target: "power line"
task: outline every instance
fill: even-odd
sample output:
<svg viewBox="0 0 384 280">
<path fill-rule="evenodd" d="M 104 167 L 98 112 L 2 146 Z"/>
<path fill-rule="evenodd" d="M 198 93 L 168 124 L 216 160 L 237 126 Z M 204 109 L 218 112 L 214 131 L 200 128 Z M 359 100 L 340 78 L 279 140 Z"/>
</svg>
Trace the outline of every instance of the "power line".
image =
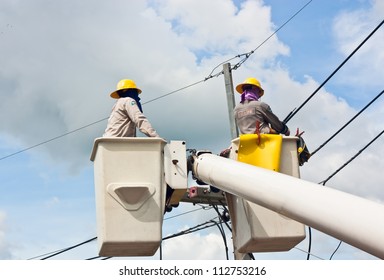
<svg viewBox="0 0 384 280">
<path fill-rule="evenodd" d="M 219 225 L 223 222 L 218 222 L 214 221 L 214 219 L 212 219 L 205 222 L 189 228 L 185 230 L 179 232 L 172 235 L 167 236 L 161 239 L 163 241 L 177 237 L 195 232 L 202 230 Z M 114 257 L 112 256 L 110 256 L 103 259 L 104 260 L 109 259 Z M 100 258 L 98 257 L 93 257 L 93 258 L 86 259 L 89 260 Z"/>
<path fill-rule="evenodd" d="M 223 64 L 236 58 L 240 58 L 241 56 L 245 56 L 245 58 L 235 65 L 232 69 L 236 70 L 259 48 L 265 43 L 279 31 L 288 23 L 302 11 L 312 0 L 310 0 L 300 9 L 293 15 L 282 25 L 253 50 L 247 53 L 237 55 L 213 68 L 211 72 L 207 77 L 202 80 L 193 83 L 155 98 L 143 103 L 143 105 L 163 98 L 186 89 L 193 86 L 206 81 L 214 77 L 219 77 L 223 73 L 222 71 L 212 76 L 212 74 L 216 68 Z M 0 161 L 32 149 L 37 147 L 43 145 L 81 130 L 106 120 L 109 118 L 107 117 L 99 120 L 83 126 L 74 130 L 69 131 L 65 133 L 52 138 L 18 151 L 2 157 L 0 157 Z"/>
<path fill-rule="evenodd" d="M 100 120 L 68 132 L 45 141 L 14 153 L 1 158 L 0 159 L 1 160 L 15 155 L 34 148 L 47 143 L 63 137 L 98 123 L 107 119 L 108 118 L 104 118 Z M 240 55 L 233 58 L 239 57 L 245 55 L 245 58 L 243 59 L 232 68 L 235 70 L 241 66 L 255 51 L 269 39 L 274 35 L 286 24 L 312 1 L 311 0 L 293 16 L 261 44 L 257 48 L 250 52 L 246 54 Z M 212 71 L 210 75 L 211 77 L 205 78 L 205 79 L 184 87 L 174 91 L 168 93 L 148 101 L 142 104 L 146 104 L 168 96 L 185 89 L 196 85 L 205 81 L 208 79 L 212 78 L 211 74 L 214 72 Z M 46 259 L 64 252 L 94 240 L 89 240 L 74 246 L 65 249 L 43 259 Z M 295 115 L 316 92 L 314 92 L 310 98 L 299 107 L 299 109 L 294 112 L 287 121 Z M 330 139 L 315 151 L 316 152 L 332 139 L 332 138 L 337 135 L 333 135 Z M 336 134 L 340 132 L 344 128 L 343 126 Z M 321 87 L 325 84 L 328 80 L 326 80 Z M 382 91 L 380 95 L 383 93 Z"/>
<path fill-rule="evenodd" d="M 65 133 L 52 138 L 26 148 L 10 154 L 2 157 L 1 156 L 0 161 L 5 159 L 16 155 L 32 149 L 45 144 L 66 136 L 81 130 L 106 120 L 110 117 L 106 117 L 99 120 L 83 126 Z M 181 88 L 165 94 L 145 102 L 142 105 L 147 104 L 170 95 L 175 93 L 193 86 L 205 81 L 206 80 L 202 80 L 186 86 L 185 86 Z"/>
<path fill-rule="evenodd" d="M 326 179 L 319 183 L 319 184 L 323 184 L 323 186 L 332 178 L 338 173 L 351 162 L 367 148 L 379 138 L 384 132 L 384 130 L 383 130 L 367 144 L 360 150 L 350 159 L 339 168 Z M 310 254 L 311 242 L 311 238 L 310 238 L 309 242 L 309 246 L 307 260 L 309 259 Z M 341 241 L 339 245 L 334 252 L 331 257 L 332 258 L 335 253 L 338 249 L 341 244 Z M 309 226 L 309 230 L 311 229 Z M 311 237 L 311 233 L 310 236 Z"/>
<path fill-rule="evenodd" d="M 333 173 L 325 180 L 319 183 L 325 185 L 327 181 L 333 177 L 345 167 L 360 154 L 380 137 L 384 132 L 384 130 L 383 130 L 365 146 L 349 160 L 343 165 Z M 218 224 L 216 221 L 213 225 L 208 225 L 206 224 L 213 223 L 213 220 L 210 220 L 204 223 L 175 234 L 164 238 L 161 240 L 165 240 L 182 235 L 191 233 L 196 231 L 214 226 Z M 96 237 L 90 239 L 70 247 L 60 250 L 55 251 L 54 253 L 48 256 L 41 259 L 41 260 L 45 260 L 52 257 L 63 253 L 90 242 L 95 240 L 98 238 Z M 219 224 L 221 224 L 226 221 L 221 219 L 220 220 Z M 307 259 L 309 259 L 309 255 L 311 255 L 310 250 L 309 248 L 308 252 L 308 256 Z M 170 218 L 168 219 L 172 218 L 180 216 L 181 215 L 177 215 Z M 189 211 L 184 214 L 186 214 L 194 211 Z M 220 214 L 216 208 L 215 209 L 219 215 Z M 310 244 L 311 246 L 311 242 L 310 240 Z"/>
<path fill-rule="evenodd" d="M 50 255 L 56 253 L 56 252 L 60 252 L 59 255 L 63 249 L 59 249 L 61 250 L 58 250 L 51 252 L 43 254 L 33 257 L 32 257 L 26 260 L 32 260 L 43 257 L 44 256 Z"/>
<path fill-rule="evenodd" d="M 294 18 L 303 10 L 313 1 L 311 0 L 310 0 L 294 14 L 283 24 L 274 32 L 265 40 L 258 46 L 253 50 L 246 55 L 244 59 L 234 66 L 231 68 L 235 70 L 239 68 L 251 55 L 267 41 L 272 37 L 279 31 Z"/>
<path fill-rule="evenodd" d="M 311 253 L 304 250 L 300 248 L 296 247 L 293 248 L 295 249 L 305 253 L 317 258 L 317 259 L 324 260 L 324 259 Z"/>
<path fill-rule="evenodd" d="M 334 255 L 340 247 L 342 243 L 342 241 L 340 241 L 338 245 L 334 251 L 331 255 L 329 259 L 330 261 L 332 259 Z"/>
<path fill-rule="evenodd" d="M 93 241 L 97 239 L 97 237 L 95 237 L 90 239 L 75 245 L 62 250 L 58 251 L 55 253 L 41 259 L 41 260 L 45 260 L 52 257 L 60 254 L 73 249 L 80 246 Z"/>
<path fill-rule="evenodd" d="M 314 96 L 344 65 L 357 51 L 381 26 L 384 22 L 384 19 L 363 41 L 331 74 L 296 110 L 296 108 L 291 112 L 288 115 L 283 122 L 286 123 Z M 326 141 L 315 150 L 311 155 L 312 156 L 322 148 L 359 115 L 383 94 L 384 91 L 381 92 L 357 114 L 349 121 L 334 134 Z M 322 182 L 324 184 L 346 166 L 355 158 L 366 148 L 378 138 L 384 131 L 383 131 L 365 147 L 357 153 L 357 154 L 341 167 L 337 170 L 325 180 Z M 310 236 L 308 248 L 307 260 L 309 260 L 312 240 L 311 235 L 311 229 L 309 226 L 309 232 Z M 331 257 L 332 257 L 339 247 L 341 242 Z"/>
<path fill-rule="evenodd" d="M 384 132 L 384 130 L 383 130 L 367 144 L 360 150 L 351 158 L 344 164 L 328 177 L 328 178 L 318 184 L 322 184 L 324 185 L 333 177 L 344 168 L 351 162 L 367 148 L 379 138 Z"/>
<path fill-rule="evenodd" d="M 384 92 L 384 90 L 383 90 L 362 109 L 352 118 L 335 133 L 327 140 L 311 153 L 311 157 L 321 149 L 330 141 L 339 133 L 346 127 L 355 119 L 365 110 L 379 98 Z"/>
<path fill-rule="evenodd" d="M 207 210 L 205 208 L 201 206 L 201 208 L 192 210 L 179 214 L 166 218 L 164 218 L 164 220 L 168 220 L 174 218 L 190 213 L 197 211 L 203 210 Z"/>
<path fill-rule="evenodd" d="M 77 244 L 63 249 L 58 250 L 48 253 L 43 254 L 29 259 L 34 259 L 39 258 L 39 257 L 48 255 L 47 257 L 40 259 L 43 260 L 44 260 L 63 253 L 70 250 L 74 249 L 80 246 L 95 240 L 98 238 L 96 237 L 94 237 L 90 239 Z M 197 211 L 202 210 L 207 210 L 203 207 L 189 211 L 173 216 L 166 218 L 163 220 L 167 220 L 171 219 Z"/>
<path fill-rule="evenodd" d="M 383 25 L 384 21 L 384 20 L 367 36 L 351 54 L 343 61 L 319 87 L 298 107 L 300 108 L 295 109 L 285 118 L 283 122 L 286 123 L 307 103 L 330 79 L 337 73 L 352 56 L 361 48 L 376 31 Z"/>
<path fill-rule="evenodd" d="M 80 130 L 84 129 L 102 121 L 103 121 L 109 118 L 106 118 L 99 120 L 89 124 L 68 132 L 52 138 L 24 149 L 18 151 L 2 157 L 1 156 L 0 161 L 5 159 L 16 155 L 21 153 L 32 149 L 37 147 L 48 143 L 76 132 Z"/>
<path fill-rule="evenodd" d="M 222 63 L 216 66 L 211 72 L 206 79 L 212 78 L 213 77 L 217 77 L 222 74 L 223 74 L 223 71 L 220 72 L 214 75 L 212 75 L 215 69 L 216 69 L 220 66 L 236 58 L 241 58 L 239 57 L 245 56 L 242 60 L 233 66 L 232 65 L 231 70 L 236 70 L 247 60 L 248 60 L 251 55 L 263 45 L 271 38 L 281 30 L 287 24 L 293 19 L 303 10 L 313 1 L 311 0 L 310 0 L 303 6 L 294 14 L 287 20 L 277 29 L 269 36 L 254 49 L 249 52 L 241 54 L 239 54 L 230 59 L 229 59 Z"/>
<path fill-rule="evenodd" d="M 154 101 L 158 100 L 173 94 L 181 91 L 190 87 L 194 86 L 198 84 L 206 81 L 206 79 L 202 80 L 201 80 L 191 84 L 178 89 L 165 94 L 155 98 L 143 103 L 143 105 L 146 104 L 150 103 Z"/>
</svg>

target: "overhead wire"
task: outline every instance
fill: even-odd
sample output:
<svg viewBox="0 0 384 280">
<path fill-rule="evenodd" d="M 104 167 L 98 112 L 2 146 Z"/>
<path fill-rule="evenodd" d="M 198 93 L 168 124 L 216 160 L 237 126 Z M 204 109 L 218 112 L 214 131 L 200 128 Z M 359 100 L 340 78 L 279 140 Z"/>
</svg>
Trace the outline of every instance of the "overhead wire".
<svg viewBox="0 0 384 280">
<path fill-rule="evenodd" d="M 213 75 L 212 74 L 216 68 L 217 69 L 220 66 L 236 58 L 240 58 L 243 56 L 245 57 L 242 59 L 237 63 L 233 66 L 232 65 L 231 70 L 236 70 L 247 60 L 248 60 L 251 55 L 263 45 L 283 28 L 293 19 L 302 11 L 313 1 L 311 0 L 304 5 L 296 12 L 281 25 L 279 27 L 254 49 L 248 52 L 241 54 L 239 54 L 229 59 L 222 63 L 221 63 L 214 68 L 213 69 L 206 79 L 214 77 L 218 77 L 219 75 L 223 74 L 223 70 Z"/>
<path fill-rule="evenodd" d="M 32 260 L 40 258 L 44 256 L 50 255 L 56 253 L 56 252 L 60 252 L 61 253 L 63 249 L 60 249 L 58 250 L 46 253 L 33 257 L 26 259 L 28 260 Z"/>
<path fill-rule="evenodd" d="M 316 255 L 314 255 L 314 254 L 309 252 L 297 247 L 295 247 L 293 248 L 302 252 L 310 255 L 318 259 L 323 260 L 324 260 L 324 259 Z"/>
<path fill-rule="evenodd" d="M 308 247 L 307 260 L 309 260 L 311 253 L 312 237 L 312 232 L 311 227 L 308 227 L 309 240 L 308 245 L 309 243 Z"/>
<path fill-rule="evenodd" d="M 226 259 L 229 260 L 228 249 L 228 247 L 226 237 L 225 231 L 222 224 L 224 222 L 221 218 L 219 215 L 219 217 L 220 223 L 219 223 L 215 221 L 213 221 L 216 225 L 218 227 L 219 231 L 221 234 L 224 244 L 225 249 Z"/>
<path fill-rule="evenodd" d="M 342 241 L 339 241 L 339 243 L 335 250 L 334 251 L 331 255 L 329 259 L 330 260 L 331 260 L 340 247 L 342 243 Z"/>
<path fill-rule="evenodd" d="M 187 229 L 168 236 L 162 238 L 162 242 L 163 241 L 177 237 L 195 232 L 206 229 L 212 227 L 216 226 L 222 222 L 218 222 L 214 221 L 214 218 L 203 223 L 198 224 L 198 225 L 191 227 Z M 103 260 L 106 260 L 114 257 L 115 256 L 111 256 L 103 258 Z M 99 258 L 100 257 L 93 257 L 86 260 L 91 260 Z"/>
<path fill-rule="evenodd" d="M 320 182 L 319 184 L 323 184 L 324 185 L 332 178 L 344 168 L 350 163 L 366 149 L 380 137 L 384 132 L 384 130 L 383 130 L 377 135 L 367 144 L 360 150 L 351 158 L 339 168 L 334 172 L 326 179 Z"/>
<path fill-rule="evenodd" d="M 336 74 L 353 55 L 364 45 L 383 24 L 384 20 L 383 20 L 354 50 L 327 78 L 300 106 L 289 113 L 287 117 L 282 122 L 286 123 L 309 102 L 318 91 Z M 367 108 L 374 102 L 382 95 L 383 91 L 380 93 L 357 114 L 349 121 L 334 134 L 311 154 L 311 157 L 327 144 L 330 141 L 340 132 L 348 125 Z M 310 226 L 309 228 L 309 241 L 307 259 L 308 261 L 310 257 L 311 246 L 312 242 L 312 234 Z"/>
<path fill-rule="evenodd" d="M 61 254 L 65 252 L 73 249 L 77 247 L 81 246 L 85 244 L 93 241 L 97 239 L 97 237 L 95 237 L 90 239 L 70 247 L 57 251 L 54 253 L 50 255 L 40 259 L 41 260 L 45 260 L 53 257 L 57 255 Z"/>
<path fill-rule="evenodd" d="M 317 89 L 301 104 L 298 108 L 293 110 L 282 122 L 287 123 L 298 112 L 308 103 L 310 99 L 312 99 L 315 94 L 317 94 L 320 89 L 337 73 L 352 56 L 367 42 L 380 27 L 384 24 L 384 20 L 383 20 L 357 47 L 354 50 L 334 71 L 325 79 L 323 83 L 321 83 Z"/>
<path fill-rule="evenodd" d="M 77 244 L 66 248 L 57 250 L 52 252 L 43 254 L 38 256 L 33 257 L 28 259 L 29 260 L 35 259 L 40 257 L 43 256 L 50 255 L 40 260 L 42 260 L 47 259 L 63 253 L 76 248 L 80 246 L 95 240 L 98 238 L 96 237 L 94 237 L 90 239 Z M 184 215 L 197 211 L 202 210 L 207 210 L 203 207 L 201 207 L 201 208 L 188 211 L 182 213 L 177 215 L 166 218 L 163 220 L 167 220 L 171 219 Z"/>
<path fill-rule="evenodd" d="M 313 0 L 310 0 L 304 5 L 295 13 L 287 20 L 277 29 L 266 39 L 254 49 L 252 51 L 245 55 L 245 58 L 238 63 L 232 67 L 232 70 L 235 70 L 239 68 L 245 61 L 249 59 L 250 56 L 266 42 L 277 33 L 287 24 L 293 19 L 309 5 L 312 1 Z"/>
<path fill-rule="evenodd" d="M 44 141 L 26 148 L 7 155 L 2 157 L 0 157 L 0 161 L 5 159 L 16 155 L 32 149 L 37 147 L 48 143 L 76 132 L 91 126 L 96 124 L 107 119 L 108 119 L 108 117 L 102 119 L 83 126 L 73 130 L 57 136 Z"/>
<path fill-rule="evenodd" d="M 326 179 L 319 183 L 324 185 L 339 172 L 344 168 L 351 162 L 366 149 L 380 137 L 384 132 L 384 130 L 383 130 L 367 144 L 360 150 L 349 160 L 339 168 Z M 64 249 L 55 251 L 51 254 L 41 259 L 41 260 L 45 260 L 68 251 L 97 239 L 97 237 L 95 237 L 75 245 L 68 247 Z M 221 221 L 220 223 L 224 223 L 230 228 L 226 221 L 222 220 L 220 214 L 220 213 L 216 207 L 213 207 L 218 214 Z M 307 260 L 309 260 L 309 258 L 311 250 L 311 238 L 309 242 L 309 247 L 308 251 Z M 180 216 L 182 214 L 171 217 L 167 218 L 169 219 L 174 218 Z M 198 210 L 192 210 L 194 211 L 190 211 L 183 213 L 186 214 L 193 212 Z M 201 225 L 199 225 L 195 227 L 190 229 L 191 230 L 199 226 Z M 309 232 L 311 230 L 310 226 L 309 228 Z M 169 238 L 167 238 L 162 239 L 165 240 Z M 190 231 L 192 232 L 187 232 L 190 233 L 195 231 Z M 180 233 L 178 233 L 179 237 Z M 199 209 L 200 210 L 204 208 Z"/>
<path fill-rule="evenodd" d="M 33 145 L 29 147 L 15 152 L 2 157 L 0 157 L 0 161 L 5 159 L 16 155 L 32 149 L 37 147 L 48 143 L 79 131 L 96 124 L 104 121 L 108 119 L 110 117 L 106 117 L 101 119 L 80 127 L 76 129 L 69 131 L 65 133 L 52 138 L 46 140 L 37 144 Z M 178 89 L 165 94 L 147 101 L 142 103 L 144 105 L 173 94 L 180 91 L 188 88 L 198 84 L 205 81 L 206 80 L 201 80 L 199 81 L 191 84 Z"/>
<path fill-rule="evenodd" d="M 192 210 L 178 214 L 170 217 L 169 217 L 163 219 L 166 220 L 172 219 L 177 217 L 182 216 L 186 214 L 192 213 L 193 212 L 203 210 L 207 210 L 203 207 L 200 207 L 202 208 Z"/>
<path fill-rule="evenodd" d="M 321 149 L 336 136 L 354 120 L 364 111 L 378 99 L 384 92 L 384 90 L 383 90 L 374 98 L 363 108 L 353 117 L 337 131 L 329 138 L 322 144 L 312 152 L 311 153 L 311 157 L 315 154 Z"/>
<path fill-rule="evenodd" d="M 199 224 L 195 226 L 171 235 L 165 237 L 161 240 L 167 240 L 176 237 L 188 234 L 204 229 L 211 227 L 216 226 L 216 224 L 212 219 L 200 224 Z"/>
<path fill-rule="evenodd" d="M 55 137 L 16 152 L 0 158 L 0 160 L 10 157 L 34 148 L 47 143 L 63 137 L 78 131 L 93 125 L 106 120 L 107 118 L 102 119 L 94 122 L 76 129 Z M 313 97 L 318 91 L 346 62 L 373 34 L 382 25 L 384 21 L 383 20 L 380 24 L 358 47 L 320 86 L 299 108 L 294 110 L 286 121 L 287 122 Z M 250 52 L 240 55 L 238 55 L 231 59 L 227 61 L 244 56 L 246 57 L 235 65 L 232 69 L 236 70 L 238 68 L 262 45 L 274 35 L 282 28 L 300 12 L 309 4 L 312 0 L 305 5 L 280 27 L 263 42 L 260 45 Z M 189 85 L 155 98 L 142 104 L 146 104 L 170 95 L 203 82 L 213 77 L 218 76 L 222 73 L 219 73 L 213 76 L 211 75 L 218 66 L 216 66 L 209 75 L 209 76 L 204 79 Z M 45 258 L 44 259 L 48 258 L 69 250 L 78 246 L 82 245 L 84 243 L 80 243 L 80 244 L 67 248 L 52 255 Z M 85 243 L 92 241 L 93 240 L 89 240 L 84 242 Z M 318 149 L 314 152 L 316 152 L 320 149 Z M 335 134 L 332 138 L 336 136 Z M 323 146 L 318 148 L 322 148 Z M 384 132 L 383 131 L 380 135 Z M 326 179 L 329 180 L 330 178 Z"/>
<path fill-rule="evenodd" d="M 384 133 L 384 129 L 378 134 L 361 149 L 352 157 L 347 161 L 340 167 L 324 180 L 318 183 L 318 184 L 322 184 L 324 187 L 326 183 L 338 173 L 355 159 L 365 150 L 377 140 Z M 311 237 L 309 240 L 309 245 L 307 259 L 308 261 L 309 259 L 311 248 Z M 339 245 L 331 257 L 333 257 L 333 256 L 341 244 L 339 244 Z M 309 229 L 310 231 L 310 226 Z"/>
<path fill-rule="evenodd" d="M 217 77 L 223 74 L 223 71 L 220 72 L 214 75 L 212 75 L 215 69 L 227 62 L 239 57 L 245 56 L 239 63 L 235 64 L 232 68 L 232 70 L 236 70 L 258 49 L 264 44 L 279 31 L 288 23 L 302 11 L 313 0 L 310 0 L 276 30 L 253 50 L 247 53 L 237 55 L 230 59 L 214 67 L 209 75 L 203 79 L 165 94 L 142 103 L 144 105 L 163 98 L 191 87 L 204 82 L 214 77 Z M 104 121 L 108 119 L 107 117 L 101 119 L 73 130 L 67 132 L 57 136 L 20 150 L 2 157 L 0 157 L 0 161 L 5 159 L 16 155 L 56 140 L 96 124 Z"/>
</svg>

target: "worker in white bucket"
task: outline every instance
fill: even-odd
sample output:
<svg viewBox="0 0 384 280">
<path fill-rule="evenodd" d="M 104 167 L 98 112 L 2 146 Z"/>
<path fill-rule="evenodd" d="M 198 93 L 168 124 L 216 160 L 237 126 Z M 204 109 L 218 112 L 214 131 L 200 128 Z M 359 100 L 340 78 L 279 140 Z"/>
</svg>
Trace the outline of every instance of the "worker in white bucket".
<svg viewBox="0 0 384 280">
<path fill-rule="evenodd" d="M 235 120 L 241 134 L 283 134 L 286 136 L 290 136 L 290 131 L 286 124 L 279 120 L 279 119 L 272 111 L 269 105 L 261 101 L 260 98 L 264 95 L 264 91 L 260 83 L 256 78 L 250 77 L 243 82 L 236 86 L 236 91 L 241 94 L 241 101 L 234 109 L 234 114 Z"/>
<path fill-rule="evenodd" d="M 107 127 L 103 135 L 105 137 L 136 137 L 136 127 L 144 134 L 150 137 L 160 137 L 156 131 L 152 126 L 143 113 L 139 95 L 142 91 L 138 88 L 133 80 L 123 79 L 118 82 L 117 89 L 110 94 L 111 97 L 117 100 L 112 109 L 108 122 Z"/>
</svg>

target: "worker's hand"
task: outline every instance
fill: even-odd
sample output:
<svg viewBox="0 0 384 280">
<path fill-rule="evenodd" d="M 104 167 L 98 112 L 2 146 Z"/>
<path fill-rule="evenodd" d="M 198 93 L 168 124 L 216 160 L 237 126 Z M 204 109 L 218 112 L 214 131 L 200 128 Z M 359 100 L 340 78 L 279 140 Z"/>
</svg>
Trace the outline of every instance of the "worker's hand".
<svg viewBox="0 0 384 280">
<path fill-rule="evenodd" d="M 270 128 L 270 132 L 268 133 L 273 134 L 278 134 L 278 132 L 271 127 Z"/>
<path fill-rule="evenodd" d="M 289 136 L 290 135 L 290 131 L 289 128 L 288 128 L 285 134 L 285 136 Z"/>
<path fill-rule="evenodd" d="M 231 147 L 230 147 L 226 149 L 222 151 L 221 151 L 219 155 L 222 157 L 229 158 L 230 153 L 231 151 Z"/>
</svg>

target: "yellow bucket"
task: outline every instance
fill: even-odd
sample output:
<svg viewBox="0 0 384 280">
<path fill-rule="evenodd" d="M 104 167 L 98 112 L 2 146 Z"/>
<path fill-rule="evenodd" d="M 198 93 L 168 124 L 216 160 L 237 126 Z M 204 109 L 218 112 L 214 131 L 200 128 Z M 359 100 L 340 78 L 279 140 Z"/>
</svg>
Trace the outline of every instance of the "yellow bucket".
<svg viewBox="0 0 384 280">
<path fill-rule="evenodd" d="M 282 135 L 276 134 L 261 134 L 259 140 L 259 135 L 255 134 L 245 134 L 240 136 L 240 141 L 238 153 L 238 161 L 253 165 L 272 170 L 279 172 L 280 162 L 280 157 L 282 146 Z"/>
</svg>

